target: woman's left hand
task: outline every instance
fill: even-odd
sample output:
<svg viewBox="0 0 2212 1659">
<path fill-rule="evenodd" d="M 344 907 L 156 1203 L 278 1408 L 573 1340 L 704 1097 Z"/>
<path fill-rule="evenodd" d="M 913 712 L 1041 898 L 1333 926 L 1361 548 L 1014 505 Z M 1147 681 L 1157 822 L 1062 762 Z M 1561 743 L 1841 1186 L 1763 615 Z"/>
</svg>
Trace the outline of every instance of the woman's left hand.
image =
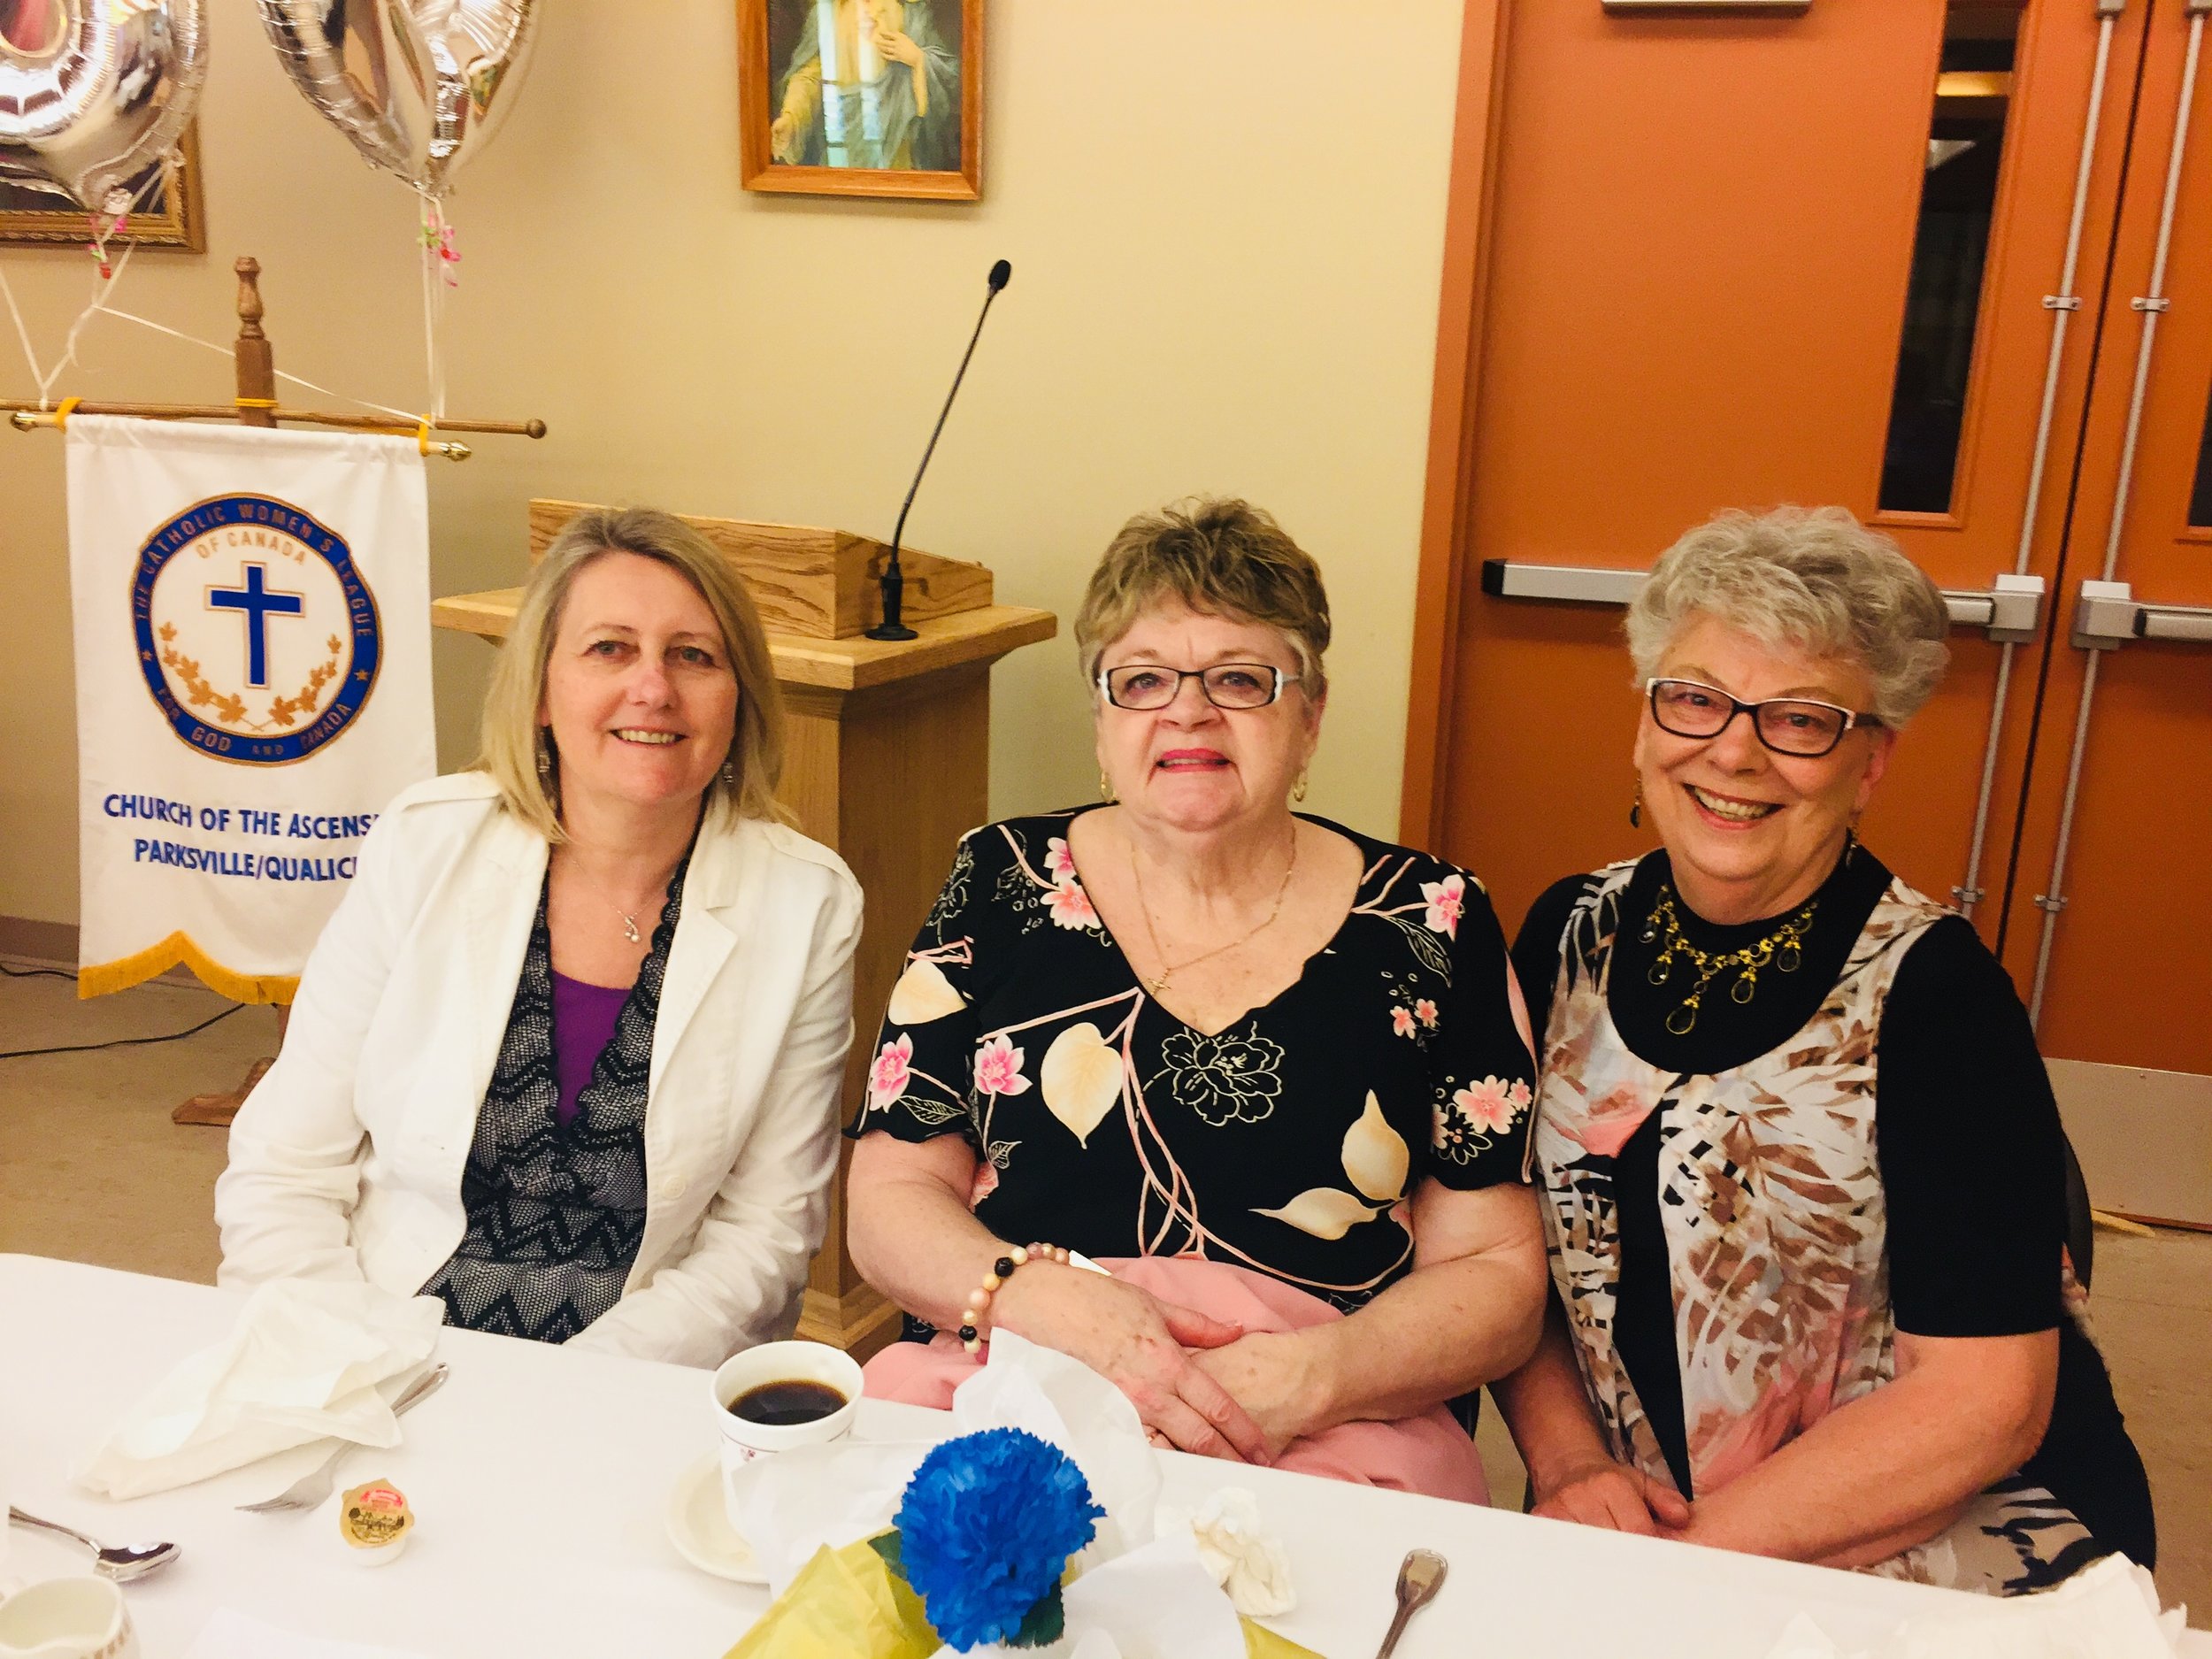
<svg viewBox="0 0 2212 1659">
<path fill-rule="evenodd" d="M 1314 1345 L 1300 1333 L 1251 1333 L 1221 1348 L 1192 1352 L 1192 1363 L 1213 1378 L 1249 1416 L 1265 1436 L 1270 1457 L 1278 1456 L 1291 1441 L 1324 1426 L 1319 1402 L 1322 1392 Z"/>
</svg>

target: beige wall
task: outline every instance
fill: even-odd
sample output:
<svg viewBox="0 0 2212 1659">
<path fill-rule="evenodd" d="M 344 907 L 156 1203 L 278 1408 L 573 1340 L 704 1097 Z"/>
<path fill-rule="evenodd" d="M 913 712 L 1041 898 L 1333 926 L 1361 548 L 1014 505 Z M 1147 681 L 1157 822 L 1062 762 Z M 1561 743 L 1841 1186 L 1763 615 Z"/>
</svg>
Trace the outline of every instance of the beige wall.
<svg viewBox="0 0 2212 1659">
<path fill-rule="evenodd" d="M 467 465 L 432 463 L 434 592 L 507 585 L 521 569 L 523 503 L 533 495 L 654 503 L 683 511 L 842 526 L 886 537 L 996 257 L 1016 265 L 908 527 L 913 545 L 993 566 L 1002 598 L 1071 614 L 1094 555 L 1127 513 L 1195 489 L 1241 493 L 1271 508 L 1325 565 L 1337 615 L 1332 710 L 1309 806 L 1385 834 L 1394 828 L 1458 31 L 1457 0 L 1348 7 L 1337 0 L 998 0 L 991 6 L 985 201 L 963 206 L 756 197 L 738 187 L 732 0 L 545 4 L 541 39 L 513 117 L 455 195 L 464 262 L 446 332 L 453 413 L 548 420 L 547 441 L 485 440 Z M 229 339 L 234 255 L 260 257 L 280 366 L 379 403 L 416 406 L 425 385 L 410 194 L 358 160 L 285 80 L 246 4 L 209 5 L 216 38 L 203 117 L 211 253 L 141 255 L 116 303 L 207 338 Z M 60 439 L 0 431 L 0 914 L 69 922 L 76 916 L 73 708 Z M 994 703 L 993 810 L 1006 813 L 1087 799 L 1095 790 L 1086 710 L 1065 635 L 1001 667 Z M 103 318 L 60 393 L 206 401 L 228 396 L 227 365 L 211 355 Z M 40 345 L 51 353 L 87 284 L 81 251 L 0 250 Z M 465 759 L 489 648 L 442 636 L 434 662 L 443 764 Z M 0 331 L 0 396 L 33 389 L 12 339 Z"/>
</svg>

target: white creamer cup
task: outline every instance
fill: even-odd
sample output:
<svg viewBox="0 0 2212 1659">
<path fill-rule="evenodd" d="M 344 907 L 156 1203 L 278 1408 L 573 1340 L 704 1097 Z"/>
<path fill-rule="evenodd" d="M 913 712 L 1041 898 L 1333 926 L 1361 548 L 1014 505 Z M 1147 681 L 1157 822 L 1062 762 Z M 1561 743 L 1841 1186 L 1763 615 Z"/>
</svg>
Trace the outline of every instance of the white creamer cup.
<svg viewBox="0 0 2212 1659">
<path fill-rule="evenodd" d="M 856 1417 L 864 1384 L 862 1369 L 847 1353 L 827 1345 L 803 1340 L 767 1343 L 742 1351 L 725 1362 L 713 1374 L 711 1402 L 718 1430 L 726 1505 L 730 1498 L 728 1476 L 758 1457 L 800 1447 L 831 1442 L 849 1435 Z M 845 1397 L 845 1406 L 820 1419 L 795 1425 L 772 1425 L 743 1420 L 729 1409 L 730 1403 L 756 1386 L 779 1381 L 813 1381 L 833 1388 Z"/>
<path fill-rule="evenodd" d="M 0 1601 L 0 1655 L 9 1659 L 138 1659 L 140 1649 L 121 1592 L 114 1583 L 99 1578 L 71 1577 L 36 1582 Z"/>
</svg>

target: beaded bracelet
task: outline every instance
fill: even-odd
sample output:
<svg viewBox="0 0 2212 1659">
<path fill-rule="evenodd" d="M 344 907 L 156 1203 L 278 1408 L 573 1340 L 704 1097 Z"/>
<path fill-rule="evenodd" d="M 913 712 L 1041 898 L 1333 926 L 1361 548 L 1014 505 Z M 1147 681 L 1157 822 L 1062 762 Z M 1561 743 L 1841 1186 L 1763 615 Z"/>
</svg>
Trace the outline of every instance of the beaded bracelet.
<svg viewBox="0 0 2212 1659">
<path fill-rule="evenodd" d="M 1065 1248 L 1035 1241 L 1026 1247 L 1016 1246 L 995 1262 L 992 1271 L 986 1274 L 979 1287 L 971 1294 L 964 1310 L 958 1335 L 964 1352 L 975 1356 L 985 1345 L 982 1325 L 994 1294 L 1013 1274 L 1017 1269 L 1033 1260 L 1048 1260 L 1066 1265 L 1071 1253 Z"/>
</svg>

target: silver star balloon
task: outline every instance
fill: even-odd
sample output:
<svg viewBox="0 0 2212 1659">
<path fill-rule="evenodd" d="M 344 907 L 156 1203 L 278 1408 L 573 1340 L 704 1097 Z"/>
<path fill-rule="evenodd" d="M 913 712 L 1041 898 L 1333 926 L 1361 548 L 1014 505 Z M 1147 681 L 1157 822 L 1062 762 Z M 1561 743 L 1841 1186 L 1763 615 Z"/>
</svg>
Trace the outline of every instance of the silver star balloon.
<svg viewBox="0 0 2212 1659">
<path fill-rule="evenodd" d="M 196 106 L 207 69 L 201 0 L 0 0 L 0 180 L 71 198 L 88 211 L 112 211 L 111 197 L 156 162 L 173 154 Z"/>
<path fill-rule="evenodd" d="M 281 62 L 310 102 L 371 162 L 434 196 L 445 193 L 456 171 L 491 138 L 513 102 L 535 33 L 537 0 L 257 0 L 262 21 Z"/>
</svg>

